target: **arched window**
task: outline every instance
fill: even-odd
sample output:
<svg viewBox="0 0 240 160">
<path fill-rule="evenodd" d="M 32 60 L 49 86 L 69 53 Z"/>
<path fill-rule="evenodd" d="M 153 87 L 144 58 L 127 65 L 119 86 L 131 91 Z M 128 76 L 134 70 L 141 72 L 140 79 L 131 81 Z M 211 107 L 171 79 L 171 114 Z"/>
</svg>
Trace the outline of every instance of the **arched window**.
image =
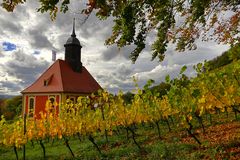
<svg viewBox="0 0 240 160">
<path fill-rule="evenodd" d="M 35 101 L 35 97 L 29 97 L 29 101 L 28 114 L 29 117 L 33 117 L 34 115 Z"/>
<path fill-rule="evenodd" d="M 70 98 L 69 99 L 73 102 L 71 103 L 75 103 L 75 97 L 74 96 L 70 96 Z"/>
<path fill-rule="evenodd" d="M 49 96 L 50 107 L 49 105 L 50 108 L 49 109 L 50 112 L 55 113 L 56 111 L 56 105 L 57 105 L 55 96 Z"/>
</svg>

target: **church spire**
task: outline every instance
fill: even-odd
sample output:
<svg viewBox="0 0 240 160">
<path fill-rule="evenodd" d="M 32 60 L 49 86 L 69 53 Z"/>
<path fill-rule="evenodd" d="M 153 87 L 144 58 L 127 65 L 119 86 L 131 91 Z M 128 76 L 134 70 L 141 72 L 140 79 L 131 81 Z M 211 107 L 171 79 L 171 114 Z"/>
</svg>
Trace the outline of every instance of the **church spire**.
<svg viewBox="0 0 240 160">
<path fill-rule="evenodd" d="M 76 37 L 75 30 L 75 18 L 73 18 L 73 28 L 72 32 L 71 37 Z"/>
</svg>

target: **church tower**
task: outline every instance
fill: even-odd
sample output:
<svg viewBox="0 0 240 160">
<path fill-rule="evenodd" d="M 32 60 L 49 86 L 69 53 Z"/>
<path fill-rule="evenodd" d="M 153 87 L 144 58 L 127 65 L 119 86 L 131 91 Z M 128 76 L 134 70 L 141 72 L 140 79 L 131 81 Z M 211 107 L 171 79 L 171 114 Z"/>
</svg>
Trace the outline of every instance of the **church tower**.
<svg viewBox="0 0 240 160">
<path fill-rule="evenodd" d="M 65 45 L 64 44 L 65 50 L 65 60 L 71 67 L 74 72 L 81 72 L 82 70 L 81 53 L 81 49 L 82 47 L 79 40 L 76 38 L 75 29 L 75 19 L 74 17 L 73 24 L 73 30 L 71 36 L 72 37 L 69 37 Z"/>
</svg>

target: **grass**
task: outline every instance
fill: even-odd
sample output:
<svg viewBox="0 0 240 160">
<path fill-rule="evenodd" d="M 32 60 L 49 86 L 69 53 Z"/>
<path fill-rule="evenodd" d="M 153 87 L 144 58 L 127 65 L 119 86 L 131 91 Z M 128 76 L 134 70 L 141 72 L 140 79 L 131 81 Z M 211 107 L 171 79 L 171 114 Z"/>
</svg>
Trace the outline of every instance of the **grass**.
<svg viewBox="0 0 240 160">
<path fill-rule="evenodd" d="M 81 141 L 76 137 L 70 137 L 69 143 L 75 155 L 74 159 L 66 146 L 63 139 L 52 142 L 47 140 L 43 141 L 46 149 L 46 159 L 50 160 L 79 159 L 114 159 L 118 160 L 133 159 L 137 160 L 146 159 L 150 160 L 155 159 L 179 159 L 183 160 L 202 159 L 240 159 L 240 122 L 235 120 L 232 112 L 228 117 L 224 114 L 216 115 L 213 116 L 213 124 L 210 124 L 205 117 L 204 122 L 206 129 L 206 134 L 203 134 L 199 124 L 198 124 L 197 120 L 193 122 L 195 127 L 195 133 L 202 143 L 202 145 L 198 145 L 187 133 L 186 131 L 171 124 L 171 132 L 169 132 L 167 126 L 164 122 L 160 124 L 161 134 L 161 138 L 159 138 L 156 127 L 148 124 L 137 126 L 136 134 L 137 134 L 136 138 L 138 143 L 143 147 L 145 151 L 140 151 L 131 138 L 127 139 L 125 130 L 121 130 L 121 133 L 118 137 L 115 133 L 113 136 L 109 136 L 109 143 L 106 143 L 104 135 L 103 137 L 98 136 L 95 140 L 100 147 L 102 154 L 100 154 L 89 140 L 85 137 Z M 34 141 L 34 148 L 30 142 L 26 146 L 26 154 L 27 160 L 43 159 L 43 152 L 40 144 Z M 0 160 L 8 160 L 17 159 L 12 148 L 5 148 L 0 146 Z M 22 159 L 22 149 L 18 149 L 18 153 L 19 159 Z"/>
</svg>

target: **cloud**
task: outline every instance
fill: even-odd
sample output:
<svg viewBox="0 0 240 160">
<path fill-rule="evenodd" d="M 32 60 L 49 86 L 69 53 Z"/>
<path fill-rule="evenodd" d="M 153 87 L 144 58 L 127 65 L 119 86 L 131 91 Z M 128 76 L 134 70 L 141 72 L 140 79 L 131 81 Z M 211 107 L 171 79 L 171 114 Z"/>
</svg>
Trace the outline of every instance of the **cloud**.
<svg viewBox="0 0 240 160">
<path fill-rule="evenodd" d="M 12 43 L 8 42 L 3 42 L 2 44 L 4 52 L 5 51 L 11 51 L 16 50 L 16 45 Z"/>
<path fill-rule="evenodd" d="M 104 59 L 102 60 L 107 61 L 112 60 L 112 59 L 121 57 L 125 59 L 125 60 L 129 60 L 129 56 L 132 51 L 134 50 L 134 46 L 129 46 L 119 49 L 115 44 L 114 46 L 110 46 L 105 49 L 102 53 L 101 55 L 101 59 Z"/>
<path fill-rule="evenodd" d="M 0 50 L 0 57 L 3 57 L 3 55 Z"/>
<path fill-rule="evenodd" d="M 152 79 L 156 81 L 158 83 L 164 81 L 165 81 L 165 77 L 168 75 L 170 75 L 171 78 L 177 77 L 178 76 L 180 71 L 183 66 L 184 65 L 173 64 L 175 65 L 169 66 L 164 66 L 160 64 L 158 65 L 150 71 L 146 72 L 139 72 L 134 74 L 134 76 L 138 79 L 140 83 L 146 83 L 147 80 Z M 186 74 L 188 76 L 192 76 L 196 75 L 195 72 L 192 67 L 193 67 L 194 64 L 187 64 L 187 70 L 183 73 Z"/>
<path fill-rule="evenodd" d="M 204 60 L 209 60 L 214 58 L 215 57 L 220 55 L 230 47 L 226 45 L 216 45 L 216 43 L 212 42 L 206 42 L 198 41 L 198 48 L 195 50 L 188 50 L 184 52 L 179 52 L 175 51 L 175 47 L 174 45 L 170 45 L 168 48 L 164 61 L 160 63 L 164 66 L 171 66 L 176 64 L 179 65 L 197 64 L 198 63 L 206 61 Z"/>
<path fill-rule="evenodd" d="M 0 84 L 0 94 L 7 94 L 12 95 L 16 95 L 20 94 L 15 91 L 18 91 L 22 89 L 20 85 L 18 83 L 10 81 L 1 81 Z"/>
<path fill-rule="evenodd" d="M 3 64 L 0 64 L 1 70 L 1 78 L 0 83 L 2 88 L 7 88 L 9 93 L 10 92 L 16 94 L 23 89 L 31 84 L 42 74 L 44 70 L 46 70 L 50 63 L 45 60 L 39 59 L 38 59 L 33 55 L 27 54 L 20 50 L 13 52 L 11 56 L 9 57 L 8 61 Z"/>
<path fill-rule="evenodd" d="M 38 27 L 34 28 L 36 29 L 29 30 L 29 33 L 31 40 L 29 41 L 32 47 L 39 49 L 49 49 L 54 48 L 52 44 L 48 39 L 48 38 L 44 33 L 44 32 L 39 31 Z"/>
<path fill-rule="evenodd" d="M 120 90 L 126 91 L 127 89 L 131 90 L 134 86 L 132 79 L 133 70 L 131 68 L 131 63 L 120 63 L 117 65 L 111 65 L 115 63 L 114 62 L 110 62 L 105 64 L 105 67 L 99 69 L 97 73 L 91 72 L 103 88 L 104 88 L 110 91 L 111 92 L 116 93 Z"/>
<path fill-rule="evenodd" d="M 21 25 L 22 24 L 17 23 L 16 21 L 12 21 L 6 17 L 2 16 L 2 18 L 0 15 L 1 27 L 2 29 L 0 31 L 1 35 L 6 35 L 8 31 L 9 32 L 12 33 L 17 34 L 21 33 L 23 28 Z"/>
<path fill-rule="evenodd" d="M 38 51 L 34 51 L 33 53 L 34 55 L 38 55 L 42 52 Z"/>
</svg>

